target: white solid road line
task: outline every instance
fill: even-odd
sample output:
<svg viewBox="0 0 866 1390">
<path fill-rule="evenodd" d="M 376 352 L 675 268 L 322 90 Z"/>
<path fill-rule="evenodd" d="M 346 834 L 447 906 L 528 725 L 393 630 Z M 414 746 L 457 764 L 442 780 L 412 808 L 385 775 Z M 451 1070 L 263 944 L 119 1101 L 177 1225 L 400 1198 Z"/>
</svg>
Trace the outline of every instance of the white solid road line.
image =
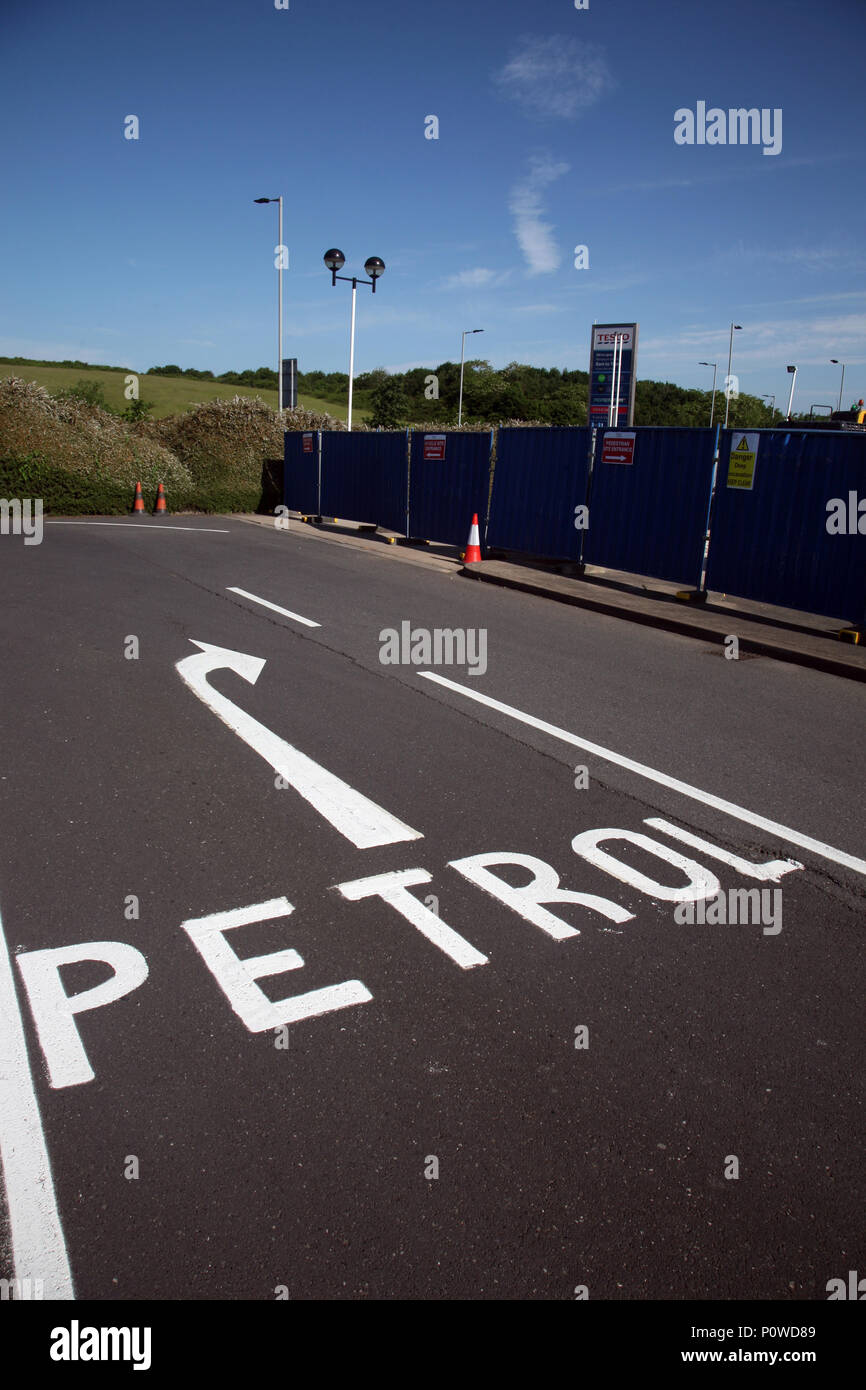
<svg viewBox="0 0 866 1390">
<path fill-rule="evenodd" d="M 229 669 L 249 683 L 254 685 L 266 663 L 265 659 L 189 639 L 200 650 L 176 663 L 176 669 L 184 682 L 220 719 L 265 761 L 341 834 L 359 849 L 419 839 L 423 836 L 277 735 L 211 686 L 207 678 L 211 671 Z"/>
<path fill-rule="evenodd" d="M 41 1282 L 41 1298 L 53 1300 L 74 1300 L 73 1283 L 54 1192 L 52 1173 L 30 1069 L 25 1036 L 17 1000 L 10 959 L 0 919 L 0 1156 L 8 1208 L 15 1279 Z"/>
<path fill-rule="evenodd" d="M 320 627 L 321 624 L 295 613 L 265 599 L 259 597 L 240 588 L 232 586 L 226 586 L 228 591 L 239 595 L 290 618 L 308 627 L 315 628 Z"/>
<path fill-rule="evenodd" d="M 230 528 L 213 528 L 178 526 L 155 523 L 145 523 L 125 522 L 115 523 L 99 521 L 83 521 L 57 520 L 46 517 L 45 524 L 52 525 L 93 526 L 106 526 L 148 530 L 163 529 L 174 531 L 201 532 L 209 533 L 230 534 Z"/>
<path fill-rule="evenodd" d="M 470 688 L 429 671 L 419 672 L 422 677 L 592 754 L 751 825 L 769 832 L 783 840 L 866 876 L 866 861 L 803 834 L 795 830 L 589 741 Z"/>
</svg>

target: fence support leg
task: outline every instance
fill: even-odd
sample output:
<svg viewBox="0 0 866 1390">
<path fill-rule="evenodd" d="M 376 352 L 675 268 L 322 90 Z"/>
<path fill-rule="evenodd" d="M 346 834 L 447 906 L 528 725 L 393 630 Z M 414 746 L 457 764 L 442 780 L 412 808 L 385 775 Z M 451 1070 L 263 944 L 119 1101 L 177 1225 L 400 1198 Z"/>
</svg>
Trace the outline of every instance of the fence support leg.
<svg viewBox="0 0 866 1390">
<path fill-rule="evenodd" d="M 584 502 L 591 523 L 591 496 L 596 454 L 596 447 L 597 431 L 593 425 L 591 429 L 590 444 Z M 584 577 L 586 566 L 584 556 L 587 531 L 581 529 L 579 556 L 577 562 L 568 562 L 567 567 L 561 567 L 560 572 L 567 576 L 578 577 Z"/>
<path fill-rule="evenodd" d="M 712 525 L 716 494 L 718 471 L 720 439 L 720 426 L 717 425 L 715 434 L 713 464 L 708 505 L 704 548 L 697 590 L 682 590 L 677 592 L 675 596 L 678 601 L 696 603 L 707 603 L 707 574 L 709 550 L 711 542 Z"/>
</svg>

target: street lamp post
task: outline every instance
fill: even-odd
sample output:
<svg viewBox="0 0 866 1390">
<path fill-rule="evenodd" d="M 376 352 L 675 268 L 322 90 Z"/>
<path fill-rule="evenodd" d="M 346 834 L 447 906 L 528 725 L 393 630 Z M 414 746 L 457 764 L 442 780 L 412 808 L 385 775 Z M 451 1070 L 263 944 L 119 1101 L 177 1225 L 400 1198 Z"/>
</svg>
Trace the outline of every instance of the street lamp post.
<svg viewBox="0 0 866 1390">
<path fill-rule="evenodd" d="M 714 403 L 716 391 L 716 382 L 717 364 L 713 362 L 713 363 L 703 361 L 698 364 L 701 365 L 712 366 L 714 373 L 713 379 L 710 424 L 712 428 L 714 417 Z"/>
<path fill-rule="evenodd" d="M 840 365 L 842 369 L 841 376 L 840 389 L 837 410 L 841 413 L 844 388 L 845 364 L 840 362 L 838 359 L 830 359 L 831 363 L 835 365 Z"/>
<path fill-rule="evenodd" d="M 278 388 L 278 411 L 282 412 L 283 404 L 282 363 L 283 341 L 283 287 L 282 282 L 283 260 L 283 199 L 281 195 L 277 198 L 257 198 L 254 202 L 261 204 L 278 202 L 278 237 L 277 260 L 276 264 L 278 276 L 278 355 L 277 366 Z"/>
<path fill-rule="evenodd" d="M 726 405 L 724 427 L 727 428 L 728 424 L 728 420 L 731 389 L 730 379 L 731 373 L 733 332 L 742 330 L 742 326 L 731 322 L 729 341 L 729 353 L 725 395 L 726 395 Z"/>
<path fill-rule="evenodd" d="M 341 250 L 333 248 L 326 252 L 323 258 L 325 265 L 332 275 L 332 286 L 335 286 L 337 278 L 352 283 L 352 298 L 350 340 L 350 351 L 347 430 L 351 431 L 352 427 L 355 321 L 356 291 L 358 283 L 371 285 L 374 294 L 377 280 L 385 271 L 385 263 L 380 257 L 370 256 L 363 267 L 371 279 L 365 280 L 355 276 L 348 277 L 336 274 L 345 265 L 345 257 Z"/>
<path fill-rule="evenodd" d="M 797 373 L 797 365 L 787 365 L 787 372 L 792 375 L 792 379 L 787 410 L 786 418 L 789 422 L 791 416 L 791 412 Z"/>
<path fill-rule="evenodd" d="M 775 401 L 776 397 L 775 394 L 763 394 L 762 397 L 764 399 L 769 399 L 771 402 L 771 412 L 774 421 L 775 407 Z"/>
<path fill-rule="evenodd" d="M 461 364 L 459 394 L 458 421 L 458 429 L 462 422 L 462 406 L 465 352 L 465 337 L 468 335 L 483 332 L 483 329 L 463 330 L 461 342 Z"/>
</svg>

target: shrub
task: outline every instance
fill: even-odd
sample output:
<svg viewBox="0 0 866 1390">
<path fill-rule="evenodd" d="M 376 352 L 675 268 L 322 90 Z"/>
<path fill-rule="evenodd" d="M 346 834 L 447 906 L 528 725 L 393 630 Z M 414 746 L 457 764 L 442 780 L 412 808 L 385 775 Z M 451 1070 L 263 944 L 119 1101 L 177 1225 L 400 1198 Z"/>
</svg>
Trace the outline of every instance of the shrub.
<svg viewBox="0 0 866 1390">
<path fill-rule="evenodd" d="M 302 409 L 284 411 L 282 418 L 260 399 L 237 396 L 230 400 L 218 399 L 197 405 L 188 412 L 155 421 L 145 421 L 136 426 L 136 434 L 159 443 L 172 452 L 189 471 L 195 491 L 195 505 L 205 511 L 256 510 L 261 494 L 262 467 L 265 460 L 283 456 L 283 430 L 345 429 L 343 422 Z"/>
<path fill-rule="evenodd" d="M 0 380 L 0 458 L 12 467 L 42 478 L 46 489 L 42 495 L 46 510 L 58 512 L 65 508 L 59 497 L 80 500 L 82 511 L 87 497 L 98 497 L 108 510 L 126 510 L 136 481 L 155 494 L 157 482 L 164 482 L 174 505 L 188 503 L 193 489 L 189 470 L 158 441 L 133 432 L 121 418 L 77 397 L 54 398 L 43 387 L 13 377 Z M 56 497 L 48 484 L 53 479 L 60 491 Z M 116 505 L 106 506 L 116 496 Z M 121 497 L 127 499 L 125 508 L 120 502 Z"/>
<path fill-rule="evenodd" d="M 63 399 L 77 400 L 89 405 L 98 406 L 105 410 L 107 409 L 102 383 L 91 379 L 80 378 L 73 386 L 60 389 L 57 393 L 58 398 Z"/>
</svg>

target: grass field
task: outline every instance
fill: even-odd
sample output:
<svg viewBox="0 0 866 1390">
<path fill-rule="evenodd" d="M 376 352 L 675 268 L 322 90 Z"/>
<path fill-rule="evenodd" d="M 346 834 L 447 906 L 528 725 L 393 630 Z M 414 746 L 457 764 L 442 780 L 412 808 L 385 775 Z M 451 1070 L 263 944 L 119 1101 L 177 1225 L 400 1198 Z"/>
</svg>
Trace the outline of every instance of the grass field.
<svg viewBox="0 0 866 1390">
<path fill-rule="evenodd" d="M 194 404 L 221 398 L 230 399 L 235 396 L 259 397 L 276 411 L 277 392 L 224 383 L 201 381 L 183 377 L 139 376 L 139 393 L 142 399 L 154 403 L 150 418 L 160 418 L 188 411 Z M 106 403 L 111 410 L 121 411 L 129 404 L 124 396 L 125 376 L 123 372 L 48 366 L 27 366 L 6 363 L 0 358 L 0 379 L 11 376 L 37 382 L 52 394 L 76 384 L 80 379 L 97 381 L 102 386 Z M 307 409 L 346 420 L 348 403 L 328 401 L 311 396 L 299 395 L 299 404 Z M 370 413 L 369 409 L 353 403 L 353 418 L 359 422 L 367 421 Z"/>
</svg>

